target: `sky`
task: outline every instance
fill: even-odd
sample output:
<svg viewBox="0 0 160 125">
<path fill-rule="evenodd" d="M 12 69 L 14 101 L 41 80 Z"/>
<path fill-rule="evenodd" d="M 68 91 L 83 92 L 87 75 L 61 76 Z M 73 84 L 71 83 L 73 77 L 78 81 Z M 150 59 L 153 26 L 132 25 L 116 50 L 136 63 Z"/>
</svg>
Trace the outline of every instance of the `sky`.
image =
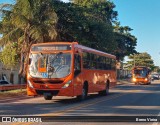
<svg viewBox="0 0 160 125">
<path fill-rule="evenodd" d="M 112 0 L 116 6 L 115 10 L 118 11 L 118 19 L 121 23 L 122 26 L 128 26 L 132 28 L 134 30 L 131 32 L 137 39 L 137 45 L 136 50 L 139 52 L 145 52 L 149 53 L 154 61 L 155 65 L 160 66 L 160 15 L 160 0 Z"/>
<path fill-rule="evenodd" d="M 160 0 L 110 0 L 116 5 L 115 9 L 118 13 L 118 21 L 120 21 L 122 27 L 123 26 L 128 26 L 134 30 L 130 33 L 133 34 L 137 39 L 137 43 L 136 50 L 139 52 L 145 52 L 149 53 L 154 61 L 154 64 L 158 66 L 160 66 Z M 14 0 L 0 0 L 0 3 L 13 3 Z M 70 0 L 63 0 L 64 2 L 68 2 Z"/>
</svg>

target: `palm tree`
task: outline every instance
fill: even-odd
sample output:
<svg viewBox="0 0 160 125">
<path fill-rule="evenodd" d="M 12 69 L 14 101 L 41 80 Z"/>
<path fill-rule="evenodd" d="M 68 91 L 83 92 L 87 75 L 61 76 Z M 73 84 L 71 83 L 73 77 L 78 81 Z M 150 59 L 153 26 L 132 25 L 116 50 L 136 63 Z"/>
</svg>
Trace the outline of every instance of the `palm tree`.
<svg viewBox="0 0 160 125">
<path fill-rule="evenodd" d="M 21 66 L 19 74 L 24 76 L 26 73 L 26 68 L 25 63 L 28 59 L 29 48 L 33 43 L 51 41 L 55 41 L 57 36 L 56 29 L 56 24 L 58 19 L 53 7 L 53 1 L 51 0 L 17 0 L 15 5 L 9 5 L 9 4 L 1 6 L 1 11 L 4 15 L 1 22 L 0 23 L 0 33 L 3 34 L 1 41 L 0 39 L 0 44 L 6 44 L 12 42 L 17 42 L 18 44 L 18 48 L 20 48 L 21 60 Z"/>
</svg>

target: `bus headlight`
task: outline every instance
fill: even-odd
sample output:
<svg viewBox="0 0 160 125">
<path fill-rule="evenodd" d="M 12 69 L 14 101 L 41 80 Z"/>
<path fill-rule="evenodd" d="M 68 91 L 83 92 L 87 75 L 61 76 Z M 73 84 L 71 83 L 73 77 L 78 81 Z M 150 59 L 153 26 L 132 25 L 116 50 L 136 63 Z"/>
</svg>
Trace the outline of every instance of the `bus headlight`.
<svg viewBox="0 0 160 125">
<path fill-rule="evenodd" d="M 136 78 L 131 79 L 134 81 L 132 82 L 136 82 Z"/>
<path fill-rule="evenodd" d="M 147 77 L 146 79 L 145 77 L 145 81 L 148 81 Z"/>
<path fill-rule="evenodd" d="M 28 80 L 28 84 L 30 88 L 34 88 L 31 82 Z"/>
<path fill-rule="evenodd" d="M 66 83 L 62 88 L 66 88 L 69 87 L 69 86 L 72 81 L 70 80 L 67 82 Z"/>
</svg>

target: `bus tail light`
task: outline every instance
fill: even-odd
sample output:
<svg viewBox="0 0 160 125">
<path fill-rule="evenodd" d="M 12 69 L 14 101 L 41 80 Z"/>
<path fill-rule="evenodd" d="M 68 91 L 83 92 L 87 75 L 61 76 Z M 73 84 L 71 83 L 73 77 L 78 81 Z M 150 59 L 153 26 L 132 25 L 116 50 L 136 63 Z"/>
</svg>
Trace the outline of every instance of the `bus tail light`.
<svg viewBox="0 0 160 125">
<path fill-rule="evenodd" d="M 31 80 L 28 80 L 28 84 L 30 88 L 34 88 L 31 82 L 29 81 Z"/>
<path fill-rule="evenodd" d="M 69 86 L 72 81 L 70 80 L 67 82 L 66 83 L 62 88 L 66 88 L 69 87 Z"/>
</svg>

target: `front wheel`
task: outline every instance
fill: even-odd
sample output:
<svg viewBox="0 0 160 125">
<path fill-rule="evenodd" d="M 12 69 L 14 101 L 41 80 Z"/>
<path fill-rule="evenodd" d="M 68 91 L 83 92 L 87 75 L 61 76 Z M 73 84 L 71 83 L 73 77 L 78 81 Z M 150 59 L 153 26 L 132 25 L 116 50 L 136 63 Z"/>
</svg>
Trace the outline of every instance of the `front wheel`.
<svg viewBox="0 0 160 125">
<path fill-rule="evenodd" d="M 150 85 L 151 83 L 152 82 L 148 82 L 147 85 Z"/>
<path fill-rule="evenodd" d="M 54 96 L 48 95 L 44 95 L 44 99 L 47 100 L 52 100 L 52 97 Z"/>
</svg>

